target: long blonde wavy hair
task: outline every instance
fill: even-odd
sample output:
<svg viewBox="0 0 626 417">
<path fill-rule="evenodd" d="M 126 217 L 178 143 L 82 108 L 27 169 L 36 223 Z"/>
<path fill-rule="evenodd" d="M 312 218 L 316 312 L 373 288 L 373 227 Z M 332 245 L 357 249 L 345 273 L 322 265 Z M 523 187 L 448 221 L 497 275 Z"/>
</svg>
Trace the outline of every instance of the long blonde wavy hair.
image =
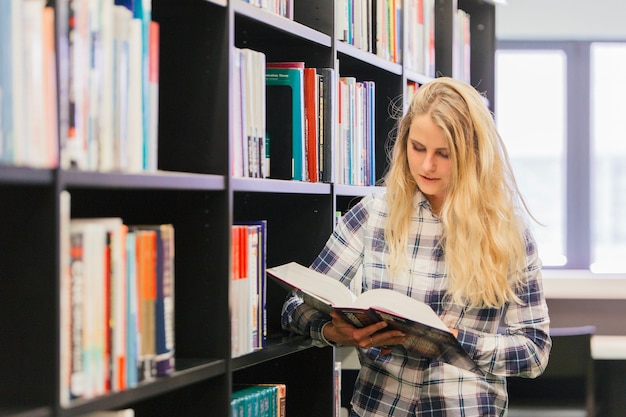
<svg viewBox="0 0 626 417">
<path fill-rule="evenodd" d="M 439 214 L 443 227 L 443 234 L 439 243 L 444 253 L 448 282 L 447 295 L 452 301 L 472 307 L 499 307 L 510 301 L 520 301 L 515 294 L 516 287 L 523 283 L 526 264 L 526 214 L 530 214 L 517 187 L 503 142 L 495 126 L 494 120 L 481 95 L 469 84 L 448 77 L 440 77 L 419 87 L 405 115 L 399 121 L 396 140 L 392 150 L 389 169 L 384 179 L 389 210 L 389 216 L 385 229 L 385 238 L 390 251 L 389 266 L 392 273 L 407 262 L 407 248 L 410 219 L 414 215 L 413 200 L 418 187 L 409 169 L 407 154 L 407 143 L 410 126 L 416 115 L 429 114 L 435 124 L 441 128 L 447 140 L 452 170 L 448 192 Z"/>
</svg>

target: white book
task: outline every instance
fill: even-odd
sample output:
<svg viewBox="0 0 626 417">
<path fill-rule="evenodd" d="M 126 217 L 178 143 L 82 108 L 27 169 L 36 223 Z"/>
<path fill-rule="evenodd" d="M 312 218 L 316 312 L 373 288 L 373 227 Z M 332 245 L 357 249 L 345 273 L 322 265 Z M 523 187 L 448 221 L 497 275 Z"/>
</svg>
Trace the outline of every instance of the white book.
<svg viewBox="0 0 626 417">
<path fill-rule="evenodd" d="M 105 218 L 73 219 L 74 224 L 85 223 L 96 223 L 101 224 L 109 235 L 108 243 L 110 252 L 108 269 L 109 273 L 108 280 L 108 291 L 104 293 L 102 299 L 105 307 L 105 311 L 110 311 L 106 321 L 111 328 L 105 328 L 106 334 L 110 335 L 107 344 L 110 357 L 106 358 L 105 367 L 106 378 L 112 391 L 121 391 L 125 385 L 120 383 L 120 374 L 124 374 L 120 367 L 126 359 L 126 300 L 127 296 L 126 279 L 126 236 L 128 228 L 119 217 L 109 217 Z M 109 294 L 107 299 L 104 295 Z"/>
<path fill-rule="evenodd" d="M 91 398 L 105 393 L 106 363 L 106 310 L 105 298 L 106 290 L 105 266 L 106 229 L 103 224 L 92 222 L 71 220 L 71 234 L 82 233 L 82 252 L 83 256 L 82 269 L 82 359 L 83 371 L 82 378 L 83 384 L 82 397 Z"/>
<path fill-rule="evenodd" d="M 142 36 L 142 20 L 134 18 L 130 21 L 129 32 L 129 84 L 128 89 L 129 93 L 128 98 L 128 142 L 127 147 L 128 163 L 127 170 L 130 172 L 138 172 L 143 171 L 144 136 L 143 121 L 143 87 Z"/>
<path fill-rule="evenodd" d="M 254 84 L 255 91 L 254 95 L 255 99 L 254 108 L 256 134 L 259 139 L 260 152 L 259 161 L 260 176 L 265 178 L 269 176 L 269 160 L 266 154 L 266 148 L 265 137 L 266 135 L 265 120 L 265 62 L 266 64 L 265 54 L 261 52 L 256 52 L 254 55 Z"/>
<path fill-rule="evenodd" d="M 113 140 L 114 136 L 114 75 L 115 71 L 114 50 L 114 0 L 101 0 L 101 21 L 100 28 L 101 50 L 101 88 L 99 120 L 99 154 L 98 169 L 104 171 L 110 171 L 115 169 L 114 148 Z"/>
<path fill-rule="evenodd" d="M 128 139 L 129 131 L 128 127 L 129 109 L 128 105 L 129 83 L 129 28 L 132 17 L 132 12 L 124 6 L 115 5 L 113 13 L 114 27 L 113 52 L 114 68 L 115 70 L 113 82 L 114 87 L 113 106 L 114 110 L 113 117 L 113 124 L 114 128 L 113 137 L 113 148 L 114 170 L 125 171 L 128 165 Z"/>
<path fill-rule="evenodd" d="M 233 93 L 232 106 L 233 122 L 232 145 L 232 173 L 233 177 L 244 177 L 244 172 L 243 133 L 245 130 L 244 124 L 245 110 L 245 106 L 243 102 L 244 98 L 244 92 L 242 88 L 242 78 L 243 66 L 242 68 L 243 52 L 238 48 L 233 48 Z"/>
<path fill-rule="evenodd" d="M 55 12 L 53 7 L 48 6 L 43 8 L 43 25 L 42 29 L 43 35 L 43 60 L 42 64 L 43 78 L 43 89 L 42 93 L 44 110 L 44 120 L 43 124 L 45 148 L 43 150 L 43 166 L 49 168 L 58 166 L 59 156 L 59 117 L 57 101 L 58 92 L 57 85 L 55 27 Z"/>
<path fill-rule="evenodd" d="M 72 367 L 72 323 L 71 284 L 72 276 L 70 272 L 71 264 L 71 259 L 70 254 L 71 248 L 70 237 L 71 197 L 68 191 L 64 190 L 60 192 L 59 207 L 60 216 L 59 221 L 60 256 L 59 265 L 60 269 L 59 273 L 60 281 L 60 304 L 61 308 L 60 317 L 60 344 L 59 348 L 60 356 L 60 380 L 59 401 L 62 406 L 68 406 L 70 403 L 70 379 Z"/>
<path fill-rule="evenodd" d="M 147 137 L 148 143 L 147 145 L 145 169 L 149 171 L 156 171 L 158 168 L 158 137 L 159 89 L 159 50 L 160 28 L 158 22 L 150 22 L 148 51 L 149 68 L 148 73 L 148 85 L 149 89 L 148 96 L 148 132 Z"/>
</svg>

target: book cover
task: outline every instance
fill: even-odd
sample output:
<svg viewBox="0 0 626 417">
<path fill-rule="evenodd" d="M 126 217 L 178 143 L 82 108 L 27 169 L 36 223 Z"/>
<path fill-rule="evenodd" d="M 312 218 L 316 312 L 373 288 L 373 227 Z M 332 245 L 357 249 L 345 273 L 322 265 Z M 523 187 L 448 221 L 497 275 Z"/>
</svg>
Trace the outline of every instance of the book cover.
<svg viewBox="0 0 626 417">
<path fill-rule="evenodd" d="M 270 177 L 280 179 L 291 179 L 304 181 L 306 173 L 305 167 L 304 124 L 303 77 L 303 70 L 298 68 L 266 68 L 266 129 L 271 141 L 271 158 Z"/>
<path fill-rule="evenodd" d="M 408 336 L 404 344 L 405 348 L 425 357 L 444 361 L 460 368 L 483 374 L 448 328 L 428 305 L 398 292 L 388 289 L 373 289 L 356 296 L 343 283 L 297 263 L 292 262 L 267 269 L 268 274 L 289 290 L 295 290 L 300 294 L 304 302 L 325 313 L 338 312 L 347 320 L 357 327 L 364 327 L 380 321 L 385 321 L 388 325 L 385 330 L 400 330 Z"/>
</svg>

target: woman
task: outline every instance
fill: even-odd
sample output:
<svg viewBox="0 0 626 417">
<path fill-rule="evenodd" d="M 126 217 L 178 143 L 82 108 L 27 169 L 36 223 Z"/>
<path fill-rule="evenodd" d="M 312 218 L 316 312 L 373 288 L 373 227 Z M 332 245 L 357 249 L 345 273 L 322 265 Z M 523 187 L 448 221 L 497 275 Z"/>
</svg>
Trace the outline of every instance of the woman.
<svg viewBox="0 0 626 417">
<path fill-rule="evenodd" d="M 330 317 L 310 308 L 294 295 L 287 300 L 283 309 L 283 325 L 286 329 L 311 336 L 318 345 L 331 344 L 357 346 L 361 366 L 352 401 L 352 416 L 505 416 L 507 411 L 506 376 L 536 377 L 545 370 L 551 345 L 548 313 L 543 292 L 537 247 L 527 225 L 528 213 L 515 183 L 502 141 L 496 129 L 492 116 L 479 93 L 468 84 L 444 76 L 421 86 L 399 124 L 390 167 L 385 178 L 386 194 L 366 196 L 344 216 L 311 267 L 348 285 L 358 272 L 362 271 L 362 291 L 385 286 L 429 304 L 452 332 L 482 371 L 482 375 L 410 353 L 402 345 L 405 337 L 400 331 L 384 330 L 384 322 L 357 329 L 335 315 Z"/>
</svg>

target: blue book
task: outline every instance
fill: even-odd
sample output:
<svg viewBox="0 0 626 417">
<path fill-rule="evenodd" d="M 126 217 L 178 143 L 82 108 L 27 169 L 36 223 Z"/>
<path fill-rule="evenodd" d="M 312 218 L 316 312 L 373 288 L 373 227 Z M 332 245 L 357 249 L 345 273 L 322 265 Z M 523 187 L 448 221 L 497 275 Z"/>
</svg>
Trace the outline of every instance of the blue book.
<svg viewBox="0 0 626 417">
<path fill-rule="evenodd" d="M 154 228 L 158 230 L 157 251 L 157 293 L 155 310 L 156 316 L 156 376 L 163 376 L 171 374 L 175 368 L 174 364 L 175 360 L 174 353 L 175 349 L 174 336 L 174 227 L 170 224 L 163 224 Z"/>
<path fill-rule="evenodd" d="M 136 250 L 136 235 L 132 232 L 128 232 L 126 237 L 127 263 L 127 341 L 126 368 L 126 386 L 129 388 L 137 386 L 138 382 L 138 362 L 139 358 L 138 345 L 138 321 L 137 287 Z"/>
<path fill-rule="evenodd" d="M 13 61 L 13 46 L 12 25 L 13 13 L 11 1 L 0 1 L 0 163 L 4 163 L 9 164 L 13 162 L 12 147 L 14 138 L 13 125 L 13 73 L 12 69 Z"/>
</svg>

